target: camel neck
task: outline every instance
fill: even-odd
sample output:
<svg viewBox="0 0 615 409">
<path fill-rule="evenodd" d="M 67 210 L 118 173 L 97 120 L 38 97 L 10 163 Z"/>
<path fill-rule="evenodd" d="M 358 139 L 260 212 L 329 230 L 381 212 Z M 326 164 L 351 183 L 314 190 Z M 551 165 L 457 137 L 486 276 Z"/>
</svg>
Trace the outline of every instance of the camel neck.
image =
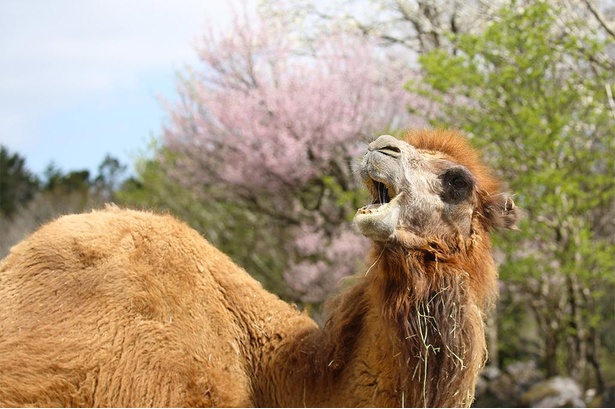
<svg viewBox="0 0 615 409">
<path fill-rule="evenodd" d="M 424 260 L 412 256 L 401 262 L 386 254 L 374 267 L 372 271 L 333 299 L 328 306 L 329 318 L 322 328 L 307 327 L 302 331 L 291 331 L 282 338 L 274 358 L 269 361 L 272 375 L 266 375 L 263 395 L 273 399 L 257 403 L 269 406 L 444 406 L 466 406 L 471 403 L 476 375 L 484 363 L 486 353 L 481 311 L 468 294 L 468 273 L 456 266 L 441 262 L 436 272 L 425 267 Z M 457 394 L 444 393 L 452 386 L 461 392 Z"/>
</svg>

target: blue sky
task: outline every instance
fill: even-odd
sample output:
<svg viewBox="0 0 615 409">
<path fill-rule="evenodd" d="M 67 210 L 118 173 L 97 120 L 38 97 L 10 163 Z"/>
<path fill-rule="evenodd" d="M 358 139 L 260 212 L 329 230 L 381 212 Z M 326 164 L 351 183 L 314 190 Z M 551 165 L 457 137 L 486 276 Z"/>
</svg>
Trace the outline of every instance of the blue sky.
<svg viewBox="0 0 615 409">
<path fill-rule="evenodd" d="M 0 5 L 0 143 L 26 157 L 26 167 L 40 175 L 51 161 L 65 171 L 87 169 L 94 172 L 107 152 L 132 166 L 135 158 L 144 152 L 152 135 L 159 135 L 165 116 L 159 97 L 174 100 L 176 73 L 197 62 L 193 45 L 208 24 L 215 24 L 216 28 L 222 29 L 230 24 L 231 10 L 228 2 L 207 0 L 78 0 L 1 0 Z"/>
</svg>

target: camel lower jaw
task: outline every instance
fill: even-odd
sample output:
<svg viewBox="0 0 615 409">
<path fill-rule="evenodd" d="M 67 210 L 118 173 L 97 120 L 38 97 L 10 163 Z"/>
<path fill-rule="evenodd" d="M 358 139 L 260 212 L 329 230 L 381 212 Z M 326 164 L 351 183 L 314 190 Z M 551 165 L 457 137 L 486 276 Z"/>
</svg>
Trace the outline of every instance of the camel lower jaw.
<svg viewBox="0 0 615 409">
<path fill-rule="evenodd" d="M 377 241 L 387 241 L 393 236 L 398 223 L 399 217 L 401 212 L 400 199 L 400 193 L 389 202 L 381 205 L 375 204 L 368 205 L 363 207 L 358 210 L 354 218 L 354 222 L 362 234 L 367 237 Z"/>
</svg>

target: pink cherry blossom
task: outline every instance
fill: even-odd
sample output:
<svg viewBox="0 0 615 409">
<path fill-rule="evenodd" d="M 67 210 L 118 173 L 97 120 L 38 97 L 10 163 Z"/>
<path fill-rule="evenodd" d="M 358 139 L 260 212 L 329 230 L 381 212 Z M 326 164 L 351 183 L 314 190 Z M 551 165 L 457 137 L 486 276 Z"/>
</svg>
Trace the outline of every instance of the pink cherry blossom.
<svg viewBox="0 0 615 409">
<path fill-rule="evenodd" d="M 294 238 L 285 251 L 292 255 L 285 277 L 291 287 L 312 301 L 326 294 L 340 277 L 355 271 L 365 249 L 365 241 L 351 230 L 348 219 L 349 205 L 340 203 L 322 180 L 328 176 L 345 191 L 356 190 L 359 186 L 353 174 L 352 163 L 368 141 L 380 134 L 409 126 L 408 106 L 413 96 L 403 88 L 413 72 L 387 59 L 386 53 L 365 38 L 342 33 L 309 43 L 293 38 L 280 20 L 263 22 L 257 16 L 237 15 L 230 30 L 219 35 L 209 32 L 198 45 L 197 52 L 202 65 L 189 71 L 178 87 L 180 102 L 168 105 L 169 120 L 163 132 L 165 146 L 175 154 L 171 175 L 190 189 L 210 188 L 229 199 L 247 200 L 260 204 L 270 217 L 278 217 L 288 223 Z"/>
</svg>

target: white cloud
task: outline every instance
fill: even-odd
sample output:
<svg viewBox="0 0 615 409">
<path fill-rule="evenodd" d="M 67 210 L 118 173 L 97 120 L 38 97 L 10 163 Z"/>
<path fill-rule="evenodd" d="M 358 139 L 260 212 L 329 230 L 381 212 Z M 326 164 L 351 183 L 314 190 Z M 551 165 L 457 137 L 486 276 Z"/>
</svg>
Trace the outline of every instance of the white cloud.
<svg viewBox="0 0 615 409">
<path fill-rule="evenodd" d="M 62 146 L 66 141 L 58 140 L 50 141 L 40 129 L 44 119 L 58 112 L 70 119 L 70 109 L 83 109 L 83 104 L 114 99 L 114 94 L 126 95 L 129 90 L 143 93 L 143 82 L 150 78 L 173 77 L 177 70 L 196 61 L 193 45 L 209 23 L 221 28 L 230 24 L 231 8 L 228 2 L 197 0 L 78 0 L 37 1 L 33 0 L 1 0 L 0 5 L 0 142 L 27 154 L 28 149 L 44 140 L 47 145 Z M 157 84 L 145 85 L 153 94 L 157 93 Z M 147 114 L 135 112 L 135 116 Z"/>
<path fill-rule="evenodd" d="M 51 2 L 19 1 L 5 1 L 0 4 L 0 92 L 4 97 L 13 93 L 30 93 L 45 97 L 43 93 L 57 93 L 65 95 L 107 88 L 118 82 L 126 82 L 140 70 L 180 68 L 184 62 L 193 60 L 194 54 L 191 45 L 210 19 L 219 22 L 228 18 L 229 9 L 225 2 L 187 0 L 171 1 L 121 0 L 92 1 L 55 0 Z"/>
</svg>

